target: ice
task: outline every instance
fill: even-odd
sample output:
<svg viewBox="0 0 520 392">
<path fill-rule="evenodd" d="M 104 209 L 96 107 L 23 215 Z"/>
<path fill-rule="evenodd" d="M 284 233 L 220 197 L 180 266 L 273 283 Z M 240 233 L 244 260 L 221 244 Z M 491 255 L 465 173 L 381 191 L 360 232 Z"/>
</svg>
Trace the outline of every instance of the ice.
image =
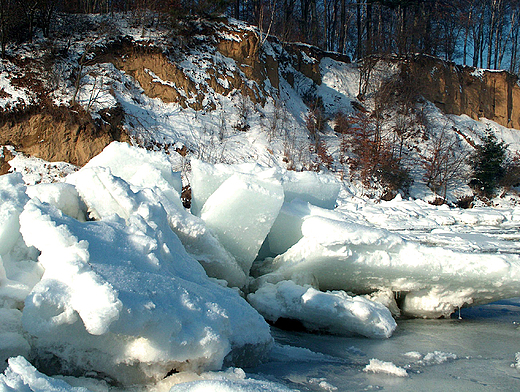
<svg viewBox="0 0 520 392">
<path fill-rule="evenodd" d="M 250 379 L 246 379 L 242 380 L 209 380 L 197 381 L 175 385 L 169 392 L 201 392 L 205 391 L 222 392 L 289 392 L 294 390 L 273 382 Z"/>
<path fill-rule="evenodd" d="M 32 198 L 36 197 L 41 201 L 53 205 L 67 215 L 81 221 L 86 221 L 86 207 L 76 189 L 73 185 L 65 183 L 48 183 L 29 186 L 27 189 L 27 195 Z"/>
<path fill-rule="evenodd" d="M 268 168 L 252 163 L 230 165 L 218 164 L 212 165 L 192 158 L 190 181 L 192 192 L 192 205 L 191 210 L 193 214 L 199 215 L 206 200 L 219 188 L 221 184 L 235 173 L 248 174 L 264 179 L 281 180 L 284 192 L 284 201 L 289 202 L 296 198 L 326 209 L 333 209 L 336 205 L 341 186 L 334 176 L 326 174 L 319 174 L 312 172 L 300 172 L 286 171 L 280 168 Z"/>
<path fill-rule="evenodd" d="M 515 355 L 515 362 L 510 366 L 520 371 L 520 352 L 517 352 Z"/>
<path fill-rule="evenodd" d="M 7 360 L 9 357 L 21 355 L 28 355 L 30 351 L 30 346 L 24 336 L 21 322 L 22 312 L 17 309 L 0 308 L 0 371 L 4 370 L 7 364 Z"/>
<path fill-rule="evenodd" d="M 40 372 L 35 368 L 22 356 L 10 358 L 8 362 L 9 366 L 4 374 L 0 374 L 0 390 L 4 392 L 61 392 L 89 392 L 88 388 L 78 387 L 73 387 L 62 380 L 51 378 Z"/>
<path fill-rule="evenodd" d="M 260 273 L 271 273 L 258 279 L 274 283 L 281 280 L 292 280 L 300 284 L 314 283 L 321 290 L 343 290 L 358 293 L 364 293 L 382 290 L 389 290 L 399 293 L 402 302 L 401 309 L 405 315 L 420 317 L 435 317 L 448 316 L 463 305 L 485 303 L 504 298 L 514 297 L 519 291 L 520 261 L 517 254 L 476 254 L 454 251 L 439 247 L 422 245 L 385 230 L 353 222 L 346 216 L 342 221 L 319 216 L 309 216 L 301 225 L 303 238 L 285 253 L 265 262 L 259 269 Z"/>
<path fill-rule="evenodd" d="M 206 200 L 201 212 L 201 217 L 209 228 L 214 232 L 221 243 L 235 258 L 246 274 L 248 274 L 261 246 L 270 230 L 279 212 L 283 202 L 283 189 L 279 181 L 259 178 L 250 175 L 235 173 L 221 184 L 219 188 Z"/>
<path fill-rule="evenodd" d="M 391 362 L 387 362 L 376 359 L 370 359 L 369 364 L 363 369 L 365 372 L 380 373 L 398 377 L 408 377 L 408 374 L 406 370 L 402 368 L 397 366 Z"/>
<path fill-rule="evenodd" d="M 337 200 L 341 188 L 340 183 L 334 176 L 323 173 L 307 172 L 300 172 L 288 171 L 283 174 L 282 180 L 285 196 L 285 201 L 289 202 L 297 198 L 313 205 L 327 209 L 335 209 Z"/>
<path fill-rule="evenodd" d="M 7 254 L 13 247 L 19 238 L 19 223 L 18 219 L 28 198 L 25 192 L 26 187 L 23 182 L 21 174 L 16 173 L 0 176 L 0 203 L 1 207 L 0 212 L 0 256 Z"/>
<path fill-rule="evenodd" d="M 74 185 L 88 209 L 89 218 L 99 220 L 110 215 L 115 214 L 126 220 L 135 212 L 140 204 L 130 186 L 127 182 L 111 174 L 110 168 L 96 167 L 85 168 L 67 177 L 66 182 Z"/>
<path fill-rule="evenodd" d="M 109 168 L 112 174 L 123 179 L 137 190 L 144 188 L 159 188 L 170 200 L 180 204 L 180 195 L 182 191 L 182 183 L 180 173 L 173 172 L 171 164 L 166 155 L 158 152 L 150 151 L 140 148 L 131 146 L 126 143 L 116 142 L 111 142 L 101 153 L 90 160 L 84 167 L 91 168 L 97 166 Z"/>
<path fill-rule="evenodd" d="M 359 296 L 353 297 L 342 291 L 322 292 L 308 286 L 300 286 L 291 281 L 283 281 L 274 285 L 267 282 L 254 293 L 248 295 L 248 301 L 268 320 L 275 322 L 281 318 L 301 321 L 306 328 L 312 331 L 319 331 L 342 335 L 357 334 L 373 338 L 389 338 L 396 328 L 396 324 L 389 310 L 383 305 Z"/>
<path fill-rule="evenodd" d="M 115 214 L 126 220 L 140 209 L 145 209 L 149 205 L 161 204 L 165 209 L 170 227 L 178 236 L 188 252 L 202 264 L 209 276 L 228 281 L 229 286 L 242 287 L 246 284 L 246 275 L 235 259 L 220 243 L 212 232 L 206 226 L 203 220 L 190 214 L 176 202 L 172 202 L 159 188 L 146 188 L 138 192 L 134 192 L 128 183 L 120 178 L 113 176 L 109 169 L 95 166 L 96 167 L 86 167 L 68 177 L 67 181 L 75 185 L 88 207 L 91 217 L 97 219 L 105 218 Z"/>
<path fill-rule="evenodd" d="M 456 354 L 435 350 L 424 355 L 416 351 L 407 352 L 402 355 L 409 359 L 413 360 L 413 365 L 426 366 L 430 366 L 439 365 L 451 362 L 458 359 L 458 357 Z M 410 367 L 410 365 L 407 366 Z"/>
<path fill-rule="evenodd" d="M 339 220 L 344 219 L 345 216 L 334 211 L 318 207 L 306 201 L 296 198 L 289 202 L 285 202 L 282 207 L 276 220 L 275 221 L 267 238 L 270 252 L 276 256 L 285 252 L 299 241 L 303 237 L 302 226 L 304 220 L 311 216 L 321 216 L 332 219 Z"/>
<path fill-rule="evenodd" d="M 29 199 L 25 192 L 26 188 L 20 174 L 7 174 L 0 177 L 0 322 L 0 372 L 5 369 L 7 358 L 14 355 L 27 355 L 30 349 L 29 344 L 24 336 L 21 323 L 23 303 L 25 298 L 41 275 L 41 271 L 37 264 L 31 259 L 37 256 L 24 245 L 19 231 L 20 227 L 19 217 Z"/>
<path fill-rule="evenodd" d="M 301 231 L 301 227 L 304 218 L 310 214 L 310 205 L 297 199 L 289 203 L 285 202 L 282 207 L 277 218 L 274 223 L 268 235 L 267 239 L 270 252 L 274 255 L 279 255 L 287 251 L 292 246 L 298 242 L 303 236 Z"/>
<path fill-rule="evenodd" d="M 174 211 L 168 210 L 170 225 L 181 241 L 189 254 L 199 261 L 206 271 L 209 276 L 226 281 L 229 286 L 243 288 L 246 284 L 248 279 L 245 273 L 237 262 L 234 256 L 229 253 L 222 245 L 210 229 L 208 228 L 203 220 L 180 209 L 175 209 Z"/>
<path fill-rule="evenodd" d="M 35 200 L 28 202 L 20 218 L 24 241 L 42 251 L 38 261 L 45 267 L 45 273 L 26 300 L 22 321 L 25 329 L 33 338 L 33 349 L 43 358 L 47 355 L 55 356 L 61 367 L 46 370 L 53 372 L 73 369 L 101 372 L 126 385 L 133 383 L 160 379 L 173 369 L 180 370 L 218 369 L 226 362 L 251 364 L 265 354 L 271 343 L 269 328 L 265 322 L 235 291 L 221 286 L 208 279 L 202 267 L 186 253 L 180 242 L 167 225 L 166 213 L 160 205 L 144 206 L 125 221 L 115 215 L 102 221 L 83 223 L 68 217 L 55 208 Z M 52 367 L 50 363 L 42 360 L 38 367 Z"/>
<path fill-rule="evenodd" d="M 192 195 L 191 206 L 191 211 L 194 215 L 199 216 L 204 205 L 208 198 L 229 178 L 235 173 L 246 174 L 262 179 L 269 180 L 280 180 L 280 175 L 275 168 L 269 169 L 260 165 L 251 163 L 230 165 L 222 164 L 217 164 L 213 165 L 197 159 L 192 159 L 191 164 L 190 183 Z"/>
<path fill-rule="evenodd" d="M 320 387 L 321 390 L 331 392 L 336 391 L 339 389 L 326 381 L 326 378 L 310 378 L 308 382 L 312 385 L 316 385 Z"/>
</svg>

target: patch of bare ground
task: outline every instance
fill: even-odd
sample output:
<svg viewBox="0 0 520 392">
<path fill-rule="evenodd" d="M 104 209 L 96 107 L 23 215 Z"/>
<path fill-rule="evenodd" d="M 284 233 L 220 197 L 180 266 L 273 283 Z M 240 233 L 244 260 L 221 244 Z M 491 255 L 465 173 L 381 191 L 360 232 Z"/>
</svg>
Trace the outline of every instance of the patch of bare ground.
<svg viewBox="0 0 520 392">
<path fill-rule="evenodd" d="M 120 107 L 102 111 L 99 119 L 93 119 L 90 114 L 78 107 L 60 107 L 52 105 L 44 105 L 37 107 L 32 107 L 16 112 L 0 112 L 0 145 L 13 145 L 17 151 L 49 161 L 61 161 L 82 166 L 93 157 L 101 152 L 103 148 L 113 141 L 121 141 L 128 142 L 129 138 L 122 125 L 123 112 Z M 1 163 L 4 171 L 9 158 L 5 157 Z"/>
</svg>

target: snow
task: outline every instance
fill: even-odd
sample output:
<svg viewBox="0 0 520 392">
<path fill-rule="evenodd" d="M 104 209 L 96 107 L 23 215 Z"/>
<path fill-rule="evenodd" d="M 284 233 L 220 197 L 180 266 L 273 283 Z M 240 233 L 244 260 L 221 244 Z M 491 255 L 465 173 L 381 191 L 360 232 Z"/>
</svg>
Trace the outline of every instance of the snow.
<svg viewBox="0 0 520 392">
<path fill-rule="evenodd" d="M 414 360 L 418 364 L 424 366 L 429 366 L 438 365 L 458 359 L 457 355 L 452 353 L 448 353 L 439 351 L 434 351 L 423 355 L 417 352 L 410 352 L 403 354 L 407 357 Z"/>
<path fill-rule="evenodd" d="M 3 301 L 0 310 L 0 354 L 4 359 L 35 354 L 37 370 L 55 374 L 71 368 L 73 372 L 95 372 L 123 384 L 158 382 L 174 368 L 184 374 L 219 369 L 229 364 L 248 366 L 263 358 L 283 357 L 287 361 L 336 361 L 307 351 L 276 347 L 269 355 L 272 339 L 264 318 L 274 323 L 280 319 L 298 320 L 306 329 L 338 335 L 389 338 L 397 328 L 392 314 L 420 317 L 448 316 L 461 307 L 509 297 L 518 293 L 519 262 L 515 243 L 509 240 L 511 253 L 485 253 L 483 249 L 502 249 L 507 241 L 461 231 L 461 226 L 471 224 L 486 227 L 516 227 L 514 209 L 454 210 L 401 199 L 375 204 L 340 191 L 337 181 L 326 176 L 293 174 L 256 165 L 212 165 L 194 160 L 194 183 L 199 182 L 200 218 L 183 209 L 177 194 L 182 183 L 165 155 L 114 142 L 83 168 L 65 177 L 65 182 L 27 185 L 18 172 L 0 177 L 2 236 L 0 286 Z M 460 356 L 447 351 L 435 350 L 404 355 L 411 361 L 404 369 L 386 360 L 372 359 L 365 372 L 399 375 L 411 369 L 451 363 Z M 238 380 L 174 378 L 167 384 L 181 391 L 207 387 L 250 390 L 285 387 L 244 377 Z M 15 360 L 6 373 L 11 381 L 38 371 Z M 320 377 L 309 377 L 304 384 L 334 391 L 337 383 Z M 274 258 L 255 260 L 264 241 Z M 253 308 L 229 285 L 244 290 Z M 318 197 L 312 200 L 313 185 L 319 184 Z M 415 221 L 428 232 L 412 231 Z M 53 365 L 42 359 L 50 356 L 56 359 Z M 477 244 L 481 244 L 478 252 L 468 252 Z M 150 176 L 142 175 L 142 166 Z M 250 267 L 256 279 L 249 277 Z M 394 228 L 392 232 L 379 226 Z"/>
<path fill-rule="evenodd" d="M 520 371 L 520 352 L 517 352 L 515 355 L 515 362 L 510 366 Z"/>
<path fill-rule="evenodd" d="M 71 164 L 64 162 L 53 162 L 51 163 L 35 157 L 28 157 L 21 153 L 18 153 L 13 150 L 15 157 L 8 162 L 11 167 L 10 173 L 11 172 L 21 173 L 25 184 L 30 185 L 45 183 L 62 182 L 65 176 L 78 170 L 78 168 Z"/>
<path fill-rule="evenodd" d="M 205 391 L 226 392 L 288 392 L 293 390 L 272 382 L 255 380 L 250 379 L 248 380 L 221 380 L 201 381 L 179 384 L 173 387 L 169 392 L 201 392 Z"/>
<path fill-rule="evenodd" d="M 122 218 L 127 219 L 143 205 L 156 204 L 160 203 L 166 210 L 170 227 L 179 237 L 188 252 L 202 264 L 210 276 L 221 279 L 226 280 L 230 286 L 243 287 L 246 281 L 246 275 L 235 259 L 222 245 L 201 219 L 186 212 L 180 203 L 179 195 L 174 189 L 166 187 L 164 179 L 162 189 L 155 185 L 161 183 L 161 181 L 149 183 L 152 188 L 132 187 L 141 191 L 134 192 L 129 184 L 120 178 L 113 175 L 106 167 L 89 164 L 75 174 L 68 177 L 67 181 L 74 184 L 87 205 L 90 216 L 97 219 L 116 214 Z M 110 149 L 101 154 L 109 154 L 114 149 Z M 125 155 L 118 155 L 121 160 Z M 133 157 L 130 153 L 125 156 Z M 131 175 L 131 179 L 136 177 Z"/>
<path fill-rule="evenodd" d="M 112 142 L 98 155 L 88 162 L 85 166 L 86 168 L 98 166 L 102 167 L 109 168 L 112 174 L 124 180 L 136 189 L 149 188 L 153 189 L 157 187 L 167 196 L 169 200 L 180 204 L 180 195 L 182 191 L 182 182 L 180 172 L 172 172 L 172 165 L 165 154 L 132 147 L 126 143 Z"/>
<path fill-rule="evenodd" d="M 408 374 L 406 370 L 402 368 L 397 366 L 391 362 L 386 362 L 376 359 L 370 359 L 369 364 L 364 368 L 364 372 L 379 373 L 399 377 L 408 377 Z"/>
<path fill-rule="evenodd" d="M 479 68 L 475 68 L 470 74 L 470 75 L 480 79 L 483 78 L 484 72 L 486 70 Z"/>
<path fill-rule="evenodd" d="M 29 187 L 27 193 L 33 200 L 29 201 L 20 175 L 14 174 L 1 177 L 2 215 L 2 258 L 17 244 L 21 232 L 26 245 L 35 247 L 41 252 L 37 263 L 46 269 L 42 277 L 27 297 L 24 311 L 2 309 L 6 316 L 2 318 L 2 333 L 10 334 L 10 343 L 18 352 L 27 353 L 30 345 L 19 335 L 22 320 L 24 329 L 38 339 L 33 342 L 33 348 L 41 352 L 51 352 L 69 365 L 105 373 L 126 382 L 157 377 L 177 366 L 196 368 L 219 368 L 226 357 L 240 361 L 241 347 L 248 346 L 249 361 L 256 347 L 258 357 L 270 345 L 270 338 L 265 322 L 236 293 L 208 280 L 201 266 L 186 253 L 182 245 L 170 228 L 166 212 L 150 187 L 134 193 L 125 181 L 112 175 L 109 169 L 92 164 L 66 179 L 71 183 L 43 184 Z M 133 362 L 147 363 L 146 369 L 134 369 L 130 377 L 121 367 Z M 98 222 L 84 222 L 86 209 L 82 204 L 83 200 Z M 2 289 L 10 292 L 6 273 L 2 272 Z M 10 348 L 2 345 L 2 354 L 6 357 Z M 154 288 L 151 292 L 142 285 L 142 281 Z M 130 162 L 135 158 L 131 154 L 126 154 Z M 162 201 L 171 208 L 167 197 Z M 78 336 L 82 336 L 82 343 L 78 345 Z M 189 332 L 183 325 L 191 325 Z"/>
<path fill-rule="evenodd" d="M 478 207 L 466 210 L 428 205 L 436 196 L 424 185 L 420 164 L 412 168 L 414 182 L 409 193 L 421 200 L 369 200 L 362 195 L 371 190 L 346 179 L 331 174 L 285 170 L 311 168 L 312 158 L 303 116 L 308 109 L 300 97 L 313 88 L 312 81 L 287 64 L 280 71 L 280 103 L 268 97 L 264 107 L 248 100 L 250 131 L 240 133 L 233 128 L 239 116 L 240 93 L 218 94 L 209 86 L 207 69 L 214 69 L 217 83 L 231 90 L 231 78 L 239 77 L 261 95 L 269 96 L 270 82 L 263 89 L 243 75 L 235 61 L 208 47 L 206 51 L 191 48 L 176 66 L 198 87 L 199 98 L 146 68 L 154 83 L 167 84 L 192 103 L 201 97 L 206 110 L 197 111 L 147 97 L 137 82 L 108 63 L 88 66 L 77 101 L 95 117 L 98 110 L 121 104 L 133 142 L 148 146 L 148 150 L 114 142 L 82 169 L 63 163 L 51 163 L 17 154 L 10 164 L 15 173 L 0 177 L 0 371 L 8 367 L 0 379 L 1 390 L 84 390 L 98 382 L 97 390 L 117 390 L 115 382 L 130 390 L 219 390 L 232 391 L 289 390 L 285 385 L 315 390 L 384 389 L 377 374 L 388 374 L 412 380 L 417 374 L 436 368 L 460 369 L 472 357 L 463 353 L 472 343 L 463 320 L 398 320 L 399 330 L 392 316 L 447 317 L 463 308 L 515 296 L 519 293 L 520 214 L 514 198 L 492 200 L 497 209 Z M 324 57 L 319 64 L 322 83 L 314 89 L 330 117 L 339 110 L 349 114 L 359 91 L 359 68 Z M 479 142 L 488 127 L 514 151 L 520 151 L 518 133 L 484 119 L 479 123 L 465 116 L 445 116 L 427 102 L 422 108 L 434 125 L 427 135 L 432 138 L 444 128 L 457 127 L 461 150 L 471 150 L 468 141 Z M 506 346 L 516 338 L 516 323 L 493 323 L 493 332 L 481 331 L 477 336 L 486 341 L 503 334 L 514 338 L 486 349 L 485 358 L 499 358 L 517 373 L 520 356 Z M 31 103 L 31 92 L 10 85 L 8 73 L 21 71 L 4 59 L 0 78 L 0 107 Z M 267 326 L 262 317 L 274 323 L 281 318 L 297 320 L 309 330 L 337 335 L 287 335 Z M 124 17 L 114 22 L 126 34 L 143 43 L 152 37 L 164 43 L 167 34 L 132 28 Z M 192 211 L 187 211 L 180 202 L 181 173 L 192 189 Z M 336 159 L 339 141 L 328 123 L 321 136 Z M 239 32 L 256 30 L 235 20 L 233 28 L 219 37 L 238 42 Z M 256 362 L 267 357 L 269 366 L 288 372 L 277 382 Z M 447 193 L 450 203 L 472 192 L 462 181 Z M 63 84 L 53 93 L 56 102 L 70 102 L 72 86 Z M 409 150 L 411 163 L 430 147 L 426 140 L 413 140 L 418 151 Z M 74 377 L 51 378 L 42 373 L 92 375 L 96 382 Z M 265 135 L 279 105 L 283 110 L 278 128 Z M 432 331 L 445 329 L 455 342 L 449 347 Z M 273 40 L 264 51 L 275 58 L 283 49 Z M 364 376 L 378 386 L 337 379 L 345 372 L 355 382 Z M 377 80 L 392 70 L 378 63 L 373 76 Z M 71 42 L 70 52 L 82 53 L 85 41 Z M 229 365 L 248 366 L 248 373 L 238 368 L 212 373 Z M 397 390 L 417 389 L 416 384 L 393 384 Z M 186 146 L 189 156 L 181 157 L 172 150 Z M 297 346 L 305 337 L 322 345 Z M 410 326 L 425 332 L 413 341 Z M 168 144 L 171 156 L 153 150 Z M 70 73 L 75 64 L 62 64 L 64 73 Z M 503 312 L 516 314 L 514 301 Z M 370 89 L 363 104 L 370 109 Z M 291 84 L 282 76 L 291 74 L 295 77 Z M 272 334 L 282 343 L 272 344 Z M 20 356 L 31 359 L 35 368 Z"/>
<path fill-rule="evenodd" d="M 195 369 L 210 369 L 219 368 L 227 356 L 239 361 L 244 347 L 249 346 L 249 361 L 253 361 L 267 349 L 271 339 L 265 322 L 234 292 L 208 280 L 201 266 L 185 252 L 180 242 L 167 226 L 165 212 L 160 206 L 150 206 L 145 213 L 156 223 L 152 228 L 138 212 L 131 217 L 127 226 L 120 218 L 113 217 L 103 221 L 81 223 L 61 214 L 58 210 L 35 201 L 29 201 L 21 217 L 21 230 L 25 241 L 42 251 L 38 261 L 45 267 L 45 274 L 26 300 L 22 324 L 29 334 L 37 338 L 34 344 L 38 351 L 52 353 L 70 366 L 104 373 L 123 383 L 130 383 L 161 378 L 172 368 Z"/>
<path fill-rule="evenodd" d="M 21 175 L 17 174 L 9 174 L 0 177 L 0 199 L 2 207 L 0 210 L 0 256 L 7 254 L 15 244 L 19 237 L 19 225 L 18 218 L 28 198 L 25 192 L 25 187 L 22 181 Z"/>
<path fill-rule="evenodd" d="M 42 202 L 52 205 L 58 209 L 63 213 L 71 217 L 80 221 L 86 221 L 87 209 L 77 190 L 73 185 L 65 183 L 42 183 L 27 188 L 27 195 L 31 198 L 37 198 Z"/>
<path fill-rule="evenodd" d="M 13 86 L 11 82 L 14 76 L 20 77 L 24 76 L 14 64 L 7 60 L 2 59 L 0 62 L 0 109 L 14 109 L 18 106 L 23 107 L 30 104 L 34 100 L 33 94 L 28 88 Z"/>
<path fill-rule="evenodd" d="M 24 392 L 88 392 L 88 389 L 80 387 L 76 388 L 71 386 L 64 381 L 51 378 L 35 369 L 23 356 L 9 358 L 9 365 L 4 374 L 0 374 L 0 390 L 7 392 L 11 391 Z"/>
<path fill-rule="evenodd" d="M 275 322 L 281 318 L 299 320 L 310 331 L 325 331 L 330 333 L 346 335 L 354 333 L 373 338 L 389 338 L 396 328 L 396 324 L 389 310 L 384 306 L 359 296 L 353 297 L 342 291 L 322 292 L 307 286 L 299 286 L 291 281 L 282 281 L 275 285 L 268 283 L 262 286 L 254 293 L 248 295 L 249 302 L 268 320 Z"/>
<path fill-rule="evenodd" d="M 357 67 L 352 64 L 343 63 L 324 56 L 320 63 L 320 69 L 322 77 L 322 82 L 317 91 L 323 99 L 325 108 L 330 115 L 333 116 L 340 112 L 348 114 L 353 111 L 351 103 L 359 93 L 359 72 Z"/>
</svg>

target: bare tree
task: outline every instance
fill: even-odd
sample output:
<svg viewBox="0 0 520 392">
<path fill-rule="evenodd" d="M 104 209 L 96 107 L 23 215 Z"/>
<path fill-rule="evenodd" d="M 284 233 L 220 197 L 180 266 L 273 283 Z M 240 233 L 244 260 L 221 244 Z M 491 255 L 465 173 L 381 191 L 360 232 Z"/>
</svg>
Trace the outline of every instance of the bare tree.
<svg viewBox="0 0 520 392">
<path fill-rule="evenodd" d="M 445 125 L 440 133 L 436 134 L 432 139 L 432 143 L 426 152 L 422 160 L 422 165 L 425 171 L 424 179 L 428 187 L 446 201 L 448 188 L 453 181 L 461 177 L 464 171 L 464 165 L 470 153 L 465 152 L 460 148 L 459 141 L 447 132 L 447 128 Z"/>
</svg>

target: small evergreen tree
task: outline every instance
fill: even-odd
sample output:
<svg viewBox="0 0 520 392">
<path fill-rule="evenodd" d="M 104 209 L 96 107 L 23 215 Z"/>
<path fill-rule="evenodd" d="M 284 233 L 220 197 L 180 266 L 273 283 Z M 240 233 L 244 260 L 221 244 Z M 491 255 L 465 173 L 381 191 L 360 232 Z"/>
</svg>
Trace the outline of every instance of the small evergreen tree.
<svg viewBox="0 0 520 392">
<path fill-rule="evenodd" d="M 471 184 L 486 196 L 489 197 L 493 196 L 497 187 L 505 174 L 505 162 L 507 154 L 507 149 L 508 145 L 503 141 L 498 141 L 496 137 L 488 130 L 486 135 L 483 139 L 483 144 L 476 146 L 476 150 L 472 158 L 473 177 Z"/>
</svg>

